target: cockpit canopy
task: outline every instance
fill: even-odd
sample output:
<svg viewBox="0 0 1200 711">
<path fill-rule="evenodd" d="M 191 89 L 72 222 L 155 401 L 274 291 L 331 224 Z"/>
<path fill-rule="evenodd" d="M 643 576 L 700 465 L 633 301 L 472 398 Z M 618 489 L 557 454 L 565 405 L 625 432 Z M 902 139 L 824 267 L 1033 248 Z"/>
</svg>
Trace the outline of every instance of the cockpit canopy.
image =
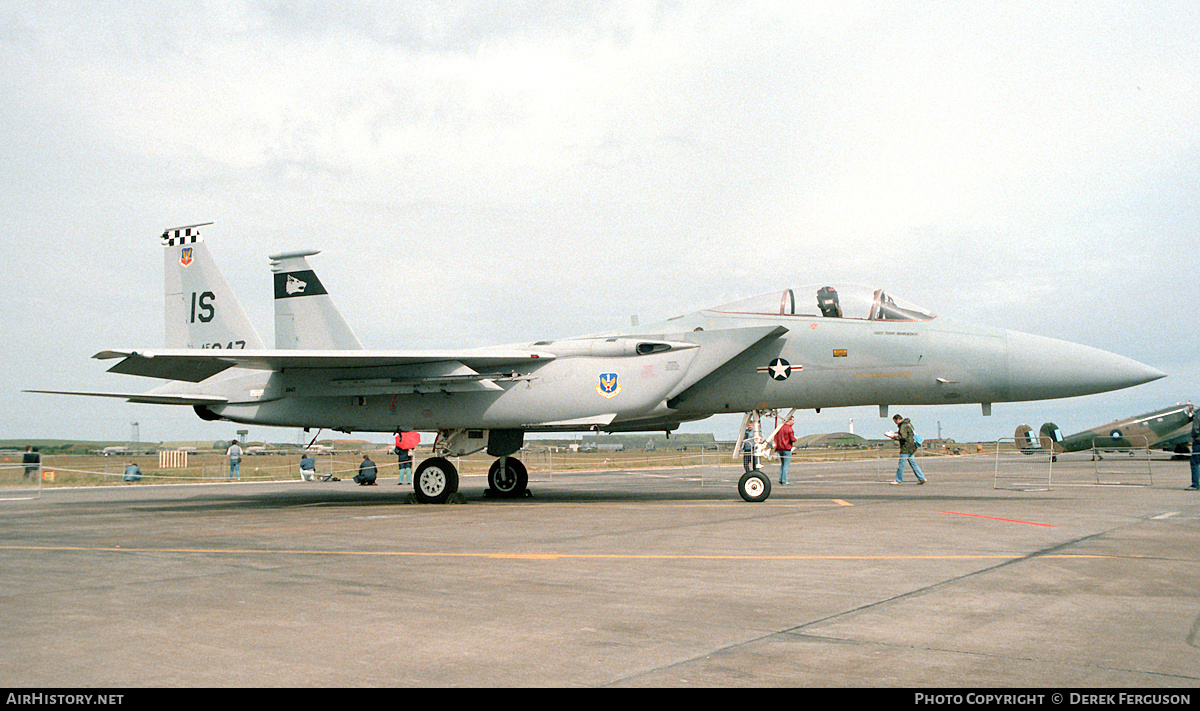
<svg viewBox="0 0 1200 711">
<path fill-rule="evenodd" d="M 925 321 L 937 317 L 933 312 L 890 295 L 883 290 L 859 285 L 841 284 L 808 286 L 755 296 L 712 308 L 716 312 L 773 315 L 788 315 L 880 321 Z"/>
</svg>

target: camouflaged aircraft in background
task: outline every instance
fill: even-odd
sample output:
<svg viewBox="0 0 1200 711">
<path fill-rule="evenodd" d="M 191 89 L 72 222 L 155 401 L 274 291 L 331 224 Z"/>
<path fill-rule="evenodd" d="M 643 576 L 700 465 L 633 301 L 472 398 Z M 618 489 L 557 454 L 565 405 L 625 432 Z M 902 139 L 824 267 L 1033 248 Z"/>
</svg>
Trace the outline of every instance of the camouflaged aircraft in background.
<svg viewBox="0 0 1200 711">
<path fill-rule="evenodd" d="M 1192 419 L 1195 407 L 1190 402 L 1115 421 L 1108 424 L 1064 437 L 1058 426 L 1051 422 L 1043 424 L 1036 434 L 1029 425 L 1022 424 L 1016 428 L 1015 435 L 1018 447 L 1025 453 L 1050 452 L 1052 456 L 1067 452 L 1137 448 L 1158 449 L 1186 455 L 1190 450 Z"/>
<path fill-rule="evenodd" d="M 109 371 L 171 381 L 146 393 L 37 391 L 124 398 L 130 402 L 191 406 L 202 419 L 282 427 L 324 428 L 348 432 L 437 432 L 435 455 L 419 463 L 413 481 L 418 499 L 443 503 L 458 487 L 458 473 L 448 458 L 485 450 L 496 458 L 487 477 L 491 491 L 514 496 L 525 493 L 529 476 L 516 455 L 527 432 L 670 432 L 683 423 L 722 413 L 874 405 L 885 418 L 890 405 L 979 403 L 987 416 L 992 403 L 1069 397 L 1131 387 L 1166 375 L 1138 361 L 1086 346 L 999 328 L 951 322 L 880 289 L 826 285 L 785 289 L 621 332 L 500 347 L 420 351 L 363 349 L 308 263 L 312 250 L 272 255 L 275 293 L 275 348 L 267 350 L 220 273 L 194 225 L 164 232 L 167 348 L 104 350 L 93 357 L 118 361 Z M 738 492 L 747 500 L 760 501 L 770 495 L 770 477 L 757 469 L 741 478 Z"/>
</svg>

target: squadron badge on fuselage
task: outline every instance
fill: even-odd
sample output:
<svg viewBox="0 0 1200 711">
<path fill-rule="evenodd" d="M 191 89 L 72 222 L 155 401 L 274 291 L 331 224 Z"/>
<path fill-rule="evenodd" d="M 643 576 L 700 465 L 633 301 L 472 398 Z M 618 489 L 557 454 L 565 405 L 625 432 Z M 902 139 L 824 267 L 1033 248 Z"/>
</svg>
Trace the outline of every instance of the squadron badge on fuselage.
<svg viewBox="0 0 1200 711">
<path fill-rule="evenodd" d="M 621 387 L 618 383 L 618 375 L 615 373 L 606 373 L 599 376 L 599 383 L 597 386 L 597 392 L 606 398 L 610 399 L 619 394 Z"/>
</svg>

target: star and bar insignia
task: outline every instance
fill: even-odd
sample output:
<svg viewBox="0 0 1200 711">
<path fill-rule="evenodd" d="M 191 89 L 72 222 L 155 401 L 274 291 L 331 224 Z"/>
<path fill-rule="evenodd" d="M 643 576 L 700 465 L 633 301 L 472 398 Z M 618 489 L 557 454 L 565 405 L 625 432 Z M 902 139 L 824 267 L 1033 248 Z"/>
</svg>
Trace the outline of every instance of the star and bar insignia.
<svg viewBox="0 0 1200 711">
<path fill-rule="evenodd" d="M 767 366 L 756 368 L 757 372 L 769 374 L 771 378 L 777 381 L 782 381 L 787 379 L 793 371 L 798 371 L 803 369 L 803 365 L 793 365 L 781 358 L 775 358 Z"/>
</svg>

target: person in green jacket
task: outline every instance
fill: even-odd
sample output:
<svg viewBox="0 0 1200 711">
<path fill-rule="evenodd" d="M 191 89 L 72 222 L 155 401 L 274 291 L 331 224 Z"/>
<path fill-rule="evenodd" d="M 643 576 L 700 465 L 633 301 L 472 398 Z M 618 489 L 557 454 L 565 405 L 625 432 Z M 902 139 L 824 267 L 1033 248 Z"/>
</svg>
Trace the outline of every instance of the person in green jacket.
<svg viewBox="0 0 1200 711">
<path fill-rule="evenodd" d="M 897 426 L 897 432 L 891 437 L 900 444 L 900 456 L 897 467 L 895 480 L 891 484 L 896 485 L 903 484 L 903 476 L 905 461 L 909 464 L 918 480 L 918 485 L 926 484 L 926 478 L 915 459 L 915 454 L 918 448 L 918 441 L 913 427 L 910 420 L 896 413 L 893 417 L 893 421 Z"/>
</svg>

